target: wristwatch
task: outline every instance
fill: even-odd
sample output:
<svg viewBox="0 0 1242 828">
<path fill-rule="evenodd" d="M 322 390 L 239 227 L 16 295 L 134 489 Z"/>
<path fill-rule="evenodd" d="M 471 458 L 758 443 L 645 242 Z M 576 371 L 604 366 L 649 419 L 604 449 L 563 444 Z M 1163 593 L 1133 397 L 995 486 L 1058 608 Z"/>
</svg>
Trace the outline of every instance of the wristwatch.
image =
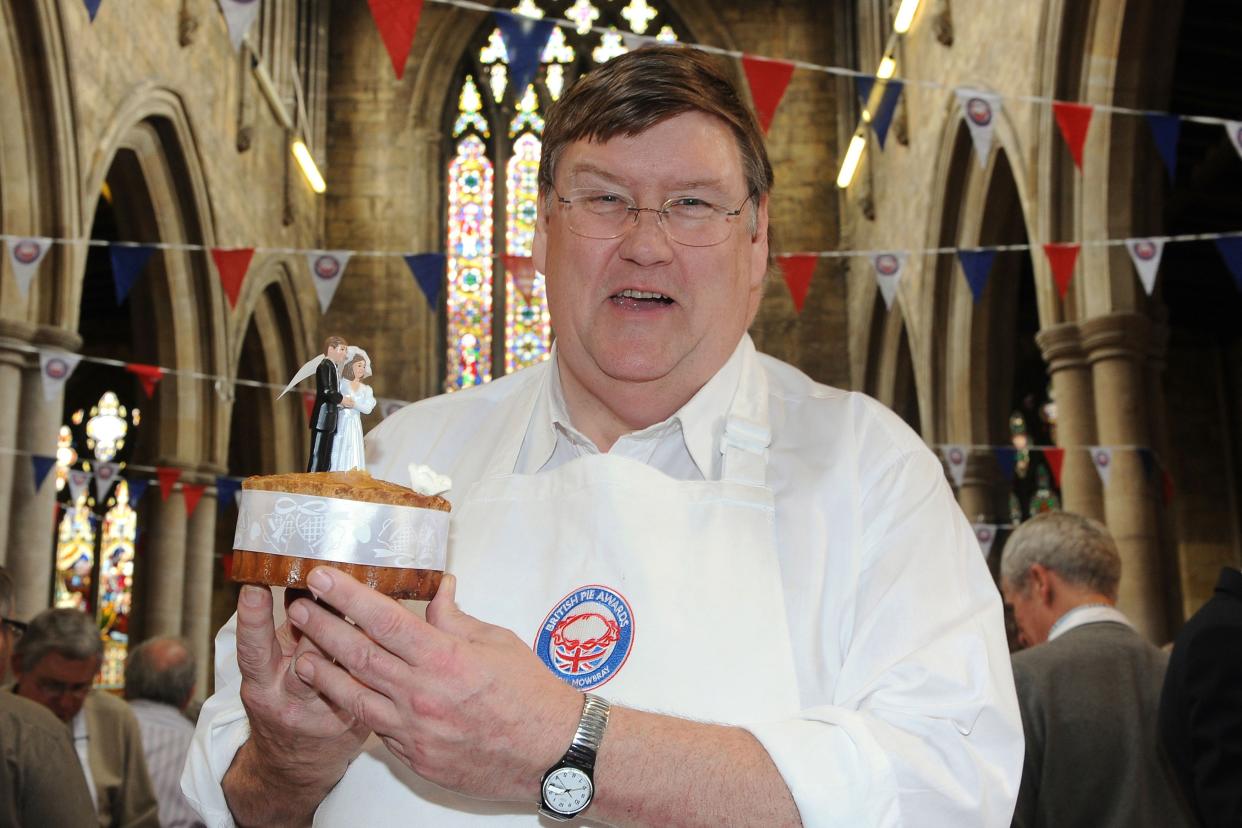
<svg viewBox="0 0 1242 828">
<path fill-rule="evenodd" d="M 563 757 L 544 773 L 541 783 L 540 813 L 558 821 L 567 821 L 578 815 L 591 804 L 594 794 L 593 771 L 597 753 L 609 718 L 610 704 L 604 699 L 586 692 L 582 713 L 570 747 Z"/>
</svg>

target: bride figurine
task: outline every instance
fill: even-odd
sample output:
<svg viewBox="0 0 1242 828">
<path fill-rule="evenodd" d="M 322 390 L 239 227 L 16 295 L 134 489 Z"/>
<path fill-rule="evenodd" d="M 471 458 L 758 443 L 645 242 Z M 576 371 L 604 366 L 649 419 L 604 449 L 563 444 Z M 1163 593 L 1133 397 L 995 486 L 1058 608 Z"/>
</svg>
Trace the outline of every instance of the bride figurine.
<svg viewBox="0 0 1242 828">
<path fill-rule="evenodd" d="M 338 387 L 343 398 L 338 415 L 336 436 L 333 443 L 330 468 L 334 471 L 365 470 L 365 463 L 361 415 L 371 413 L 376 405 L 376 399 L 372 389 L 362 381 L 372 375 L 371 362 L 366 352 L 357 346 L 349 345 L 343 364 Z"/>
</svg>

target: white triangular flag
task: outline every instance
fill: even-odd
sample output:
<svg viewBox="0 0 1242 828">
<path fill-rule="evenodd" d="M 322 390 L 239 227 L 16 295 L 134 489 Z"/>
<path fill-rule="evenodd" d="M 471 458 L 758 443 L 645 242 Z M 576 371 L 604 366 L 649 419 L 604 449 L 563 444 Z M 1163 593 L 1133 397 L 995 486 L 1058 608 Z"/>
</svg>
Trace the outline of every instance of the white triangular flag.
<svg viewBox="0 0 1242 828">
<path fill-rule="evenodd" d="M 1236 151 L 1242 156 L 1242 121 L 1226 121 L 1224 125 L 1231 142 L 1234 146 Z"/>
<path fill-rule="evenodd" d="M 955 90 L 962 109 L 962 113 L 970 133 L 980 168 L 985 167 L 989 156 L 991 143 L 996 121 L 1000 114 L 1002 104 L 999 95 L 975 89 L 963 87 Z"/>
<path fill-rule="evenodd" d="M 30 284 L 36 273 L 39 264 L 50 248 L 52 239 L 45 237 L 31 237 L 8 242 L 8 247 L 11 265 L 20 291 L 23 298 L 27 297 Z"/>
<path fill-rule="evenodd" d="M 641 48 L 653 42 L 653 38 L 637 35 L 627 32 L 622 32 L 621 35 L 623 44 L 628 51 L 633 51 Z"/>
<path fill-rule="evenodd" d="M 1105 487 L 1109 484 L 1113 454 L 1113 449 L 1109 447 L 1098 446 L 1090 447 L 1091 457 Z"/>
<path fill-rule="evenodd" d="M 345 271 L 346 266 L 353 251 L 313 251 L 307 254 L 307 261 L 321 308 L 321 312 L 326 313 Z"/>
<path fill-rule="evenodd" d="M 64 384 L 75 369 L 81 358 L 78 354 L 54 350 L 40 351 L 41 373 L 45 400 L 51 402 L 55 400 L 63 388 Z"/>
<path fill-rule="evenodd" d="M 1165 240 L 1161 238 L 1137 238 L 1125 240 L 1125 245 L 1130 255 L 1144 289 L 1149 296 L 1152 294 Z"/>
<path fill-rule="evenodd" d="M 984 558 L 989 557 L 997 532 L 997 524 L 985 523 L 977 523 L 973 525 L 976 539 Z"/>
<path fill-rule="evenodd" d="M 85 491 L 91 480 L 92 476 L 89 472 L 78 469 L 72 469 L 68 471 L 68 483 L 71 499 L 71 503 L 76 503 Z"/>
<path fill-rule="evenodd" d="M 97 464 L 94 473 L 94 489 L 97 502 L 102 503 L 120 471 L 119 464 L 111 462 Z"/>
<path fill-rule="evenodd" d="M 225 17 L 231 43 L 235 51 L 239 49 L 242 41 L 260 11 L 260 0 L 218 0 Z"/>
<path fill-rule="evenodd" d="M 954 482 L 955 487 L 960 489 L 963 481 L 966 464 L 966 453 L 963 445 L 944 445 L 943 451 L 949 470 L 951 477 Z"/>
<path fill-rule="evenodd" d="M 877 283 L 886 305 L 886 309 L 890 309 L 894 301 L 908 254 L 904 252 L 884 252 L 875 254 L 871 257 Z"/>
<path fill-rule="evenodd" d="M 387 398 L 379 398 L 378 401 L 381 417 L 385 419 L 392 414 L 397 412 L 408 404 L 406 401 Z"/>
</svg>

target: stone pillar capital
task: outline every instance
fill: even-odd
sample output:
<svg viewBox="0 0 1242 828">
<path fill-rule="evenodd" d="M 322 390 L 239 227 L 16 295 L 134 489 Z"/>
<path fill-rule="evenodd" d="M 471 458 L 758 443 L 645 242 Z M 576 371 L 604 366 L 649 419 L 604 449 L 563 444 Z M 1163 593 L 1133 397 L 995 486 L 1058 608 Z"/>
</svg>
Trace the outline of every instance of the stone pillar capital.
<svg viewBox="0 0 1242 828">
<path fill-rule="evenodd" d="M 0 339 L 16 340 L 20 342 L 31 342 L 38 326 L 21 320 L 0 318 Z"/>
<path fill-rule="evenodd" d="M 1120 312 L 1088 319 L 1080 323 L 1083 345 L 1090 363 L 1115 359 L 1132 359 L 1146 354 L 1150 346 L 1152 334 L 1152 324 L 1146 316 L 1134 313 Z"/>
<path fill-rule="evenodd" d="M 1062 370 L 1086 367 L 1082 333 L 1077 322 L 1067 322 L 1043 328 L 1036 335 L 1036 342 L 1048 367 L 1048 372 L 1050 376 Z"/>
</svg>

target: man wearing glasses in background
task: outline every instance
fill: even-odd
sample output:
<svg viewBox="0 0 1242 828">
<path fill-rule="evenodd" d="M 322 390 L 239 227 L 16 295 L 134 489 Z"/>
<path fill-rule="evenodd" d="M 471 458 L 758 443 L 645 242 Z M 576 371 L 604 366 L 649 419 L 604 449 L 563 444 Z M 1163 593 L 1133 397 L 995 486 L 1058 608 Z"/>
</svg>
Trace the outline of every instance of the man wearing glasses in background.
<svg viewBox="0 0 1242 828">
<path fill-rule="evenodd" d="M 73 609 L 48 609 L 36 616 L 13 649 L 11 666 L 16 678 L 14 692 L 51 710 L 70 729 L 77 758 L 95 806 L 95 822 L 103 828 L 158 825 L 157 804 L 146 767 L 138 723 L 124 701 L 92 687 L 102 662 L 103 648 L 98 628 L 88 615 Z"/>
<path fill-rule="evenodd" d="M 63 723 L 41 706 L 19 696 L 5 686 L 0 691 L 0 826 L 68 826 L 91 825 L 95 820 L 95 811 L 68 732 Z M 9 617 L 13 609 L 14 591 L 12 577 L 0 566 L 0 686 L 4 681 L 10 652 L 26 630 L 26 624 Z"/>
<path fill-rule="evenodd" d="M 183 785 L 213 826 L 230 823 L 401 826 L 539 825 L 544 818 L 647 825 L 988 826 L 1008 824 L 1024 748 L 997 592 L 936 458 L 899 418 L 872 400 L 816 384 L 792 367 L 757 353 L 746 331 L 758 308 L 769 263 L 768 214 L 772 172 L 755 119 L 711 57 L 680 47 L 648 47 L 615 58 L 578 81 L 549 112 L 544 135 L 534 265 L 544 275 L 556 343 L 553 359 L 479 388 L 418 403 L 388 418 L 368 436 L 368 466 L 377 477 L 408 483 L 408 464 L 425 463 L 453 477 L 449 571 L 424 618 L 334 570 L 314 569 L 310 588 L 357 627 L 306 600 L 294 601 L 277 629 L 268 590 L 243 586 L 237 617 L 217 638 L 217 694 L 204 706 Z"/>
</svg>

